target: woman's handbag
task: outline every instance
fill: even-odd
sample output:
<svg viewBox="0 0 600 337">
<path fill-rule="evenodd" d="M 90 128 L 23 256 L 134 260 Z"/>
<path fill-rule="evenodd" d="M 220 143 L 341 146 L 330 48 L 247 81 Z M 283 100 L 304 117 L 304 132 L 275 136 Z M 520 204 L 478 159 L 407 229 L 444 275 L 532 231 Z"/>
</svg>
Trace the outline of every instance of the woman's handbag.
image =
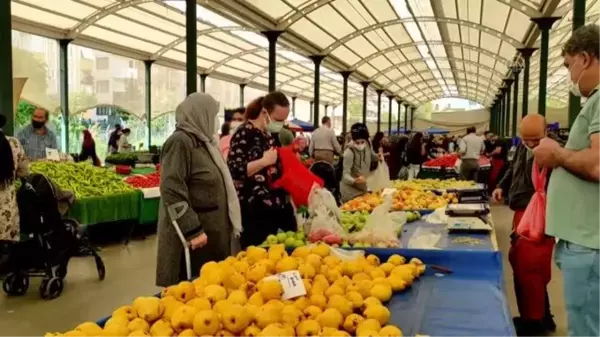
<svg viewBox="0 0 600 337">
<path fill-rule="evenodd" d="M 277 148 L 278 154 L 278 159 L 281 165 L 282 173 L 281 178 L 272 183 L 272 187 L 277 188 L 282 188 L 289 193 L 296 207 L 304 206 L 308 204 L 308 197 L 315 183 L 319 186 L 323 187 L 324 183 L 322 179 L 318 177 L 302 164 L 296 155 L 292 146 Z"/>
<path fill-rule="evenodd" d="M 535 191 L 516 229 L 516 231 L 519 236 L 532 241 L 541 241 L 545 236 L 546 212 L 546 195 L 545 186 L 547 174 L 547 168 L 543 167 L 540 171 L 538 164 L 534 161 L 532 168 L 532 180 Z"/>
</svg>

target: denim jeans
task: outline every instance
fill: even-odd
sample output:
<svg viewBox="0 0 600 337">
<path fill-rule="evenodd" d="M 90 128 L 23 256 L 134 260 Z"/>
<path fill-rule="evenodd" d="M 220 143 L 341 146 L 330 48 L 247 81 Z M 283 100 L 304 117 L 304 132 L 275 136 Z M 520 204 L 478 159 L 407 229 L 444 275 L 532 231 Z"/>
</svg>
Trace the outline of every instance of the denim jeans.
<svg viewBox="0 0 600 337">
<path fill-rule="evenodd" d="M 567 313 L 568 331 L 570 336 L 599 336 L 600 315 L 599 310 L 599 298 L 600 294 L 599 287 L 600 280 L 599 273 L 599 250 L 586 247 L 563 240 L 559 240 L 556 245 L 555 252 L 555 259 L 558 267 L 562 270 L 563 276 L 565 304 Z"/>
</svg>

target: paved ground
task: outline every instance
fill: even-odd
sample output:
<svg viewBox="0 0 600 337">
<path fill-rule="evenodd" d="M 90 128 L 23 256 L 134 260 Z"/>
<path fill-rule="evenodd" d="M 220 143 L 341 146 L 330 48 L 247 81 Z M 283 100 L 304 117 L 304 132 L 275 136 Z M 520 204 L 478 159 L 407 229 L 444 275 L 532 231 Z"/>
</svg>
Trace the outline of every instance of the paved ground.
<svg viewBox="0 0 600 337">
<path fill-rule="evenodd" d="M 130 303 L 135 296 L 153 294 L 159 290 L 154 286 L 155 256 L 155 237 L 151 236 L 144 240 L 130 242 L 128 247 L 113 244 L 102 251 L 107 270 L 107 278 L 103 281 L 98 281 L 93 258 L 78 258 L 70 262 L 66 290 L 61 297 L 52 301 L 41 300 L 37 290 L 40 280 L 33 280 L 28 294 L 23 297 L 9 298 L 0 292 L 0 335 L 41 335 L 49 331 L 63 331 L 87 320 L 95 320 L 108 314 L 118 306 Z M 512 289 L 512 272 L 507 260 L 512 212 L 504 206 L 493 206 L 493 214 L 496 224 L 499 245 L 504 257 L 504 270 L 507 287 L 506 289 L 513 314 L 517 313 L 514 295 Z M 557 335 L 566 335 L 566 324 L 562 292 L 562 278 L 559 271 L 553 266 L 553 279 L 549 288 L 553 313 L 558 326 Z"/>
</svg>

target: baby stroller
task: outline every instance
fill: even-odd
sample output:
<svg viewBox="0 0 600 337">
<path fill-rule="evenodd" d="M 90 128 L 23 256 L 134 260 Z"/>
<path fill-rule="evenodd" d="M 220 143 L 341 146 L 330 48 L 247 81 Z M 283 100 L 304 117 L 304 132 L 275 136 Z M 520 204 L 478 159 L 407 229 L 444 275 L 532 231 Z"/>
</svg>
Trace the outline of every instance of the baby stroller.
<svg viewBox="0 0 600 337">
<path fill-rule="evenodd" d="M 22 295 L 28 290 L 30 277 L 43 277 L 39 290 L 41 297 L 45 299 L 54 299 L 62 294 L 69 260 L 73 257 L 83 253 L 94 257 L 100 281 L 105 278 L 105 267 L 102 259 L 80 231 L 78 222 L 71 219 L 63 219 L 59 207 L 59 189 L 46 177 L 39 174 L 33 174 L 21 180 L 22 186 L 17 192 L 17 201 L 19 209 L 20 221 L 21 241 L 13 245 L 9 250 L 8 273 L 3 284 L 3 290 L 10 295 Z"/>
<path fill-rule="evenodd" d="M 331 192 L 339 207 L 341 204 L 341 195 L 339 181 L 334 166 L 324 161 L 317 161 L 310 166 L 310 171 L 317 176 L 322 179 L 324 183 L 324 187 Z"/>
</svg>

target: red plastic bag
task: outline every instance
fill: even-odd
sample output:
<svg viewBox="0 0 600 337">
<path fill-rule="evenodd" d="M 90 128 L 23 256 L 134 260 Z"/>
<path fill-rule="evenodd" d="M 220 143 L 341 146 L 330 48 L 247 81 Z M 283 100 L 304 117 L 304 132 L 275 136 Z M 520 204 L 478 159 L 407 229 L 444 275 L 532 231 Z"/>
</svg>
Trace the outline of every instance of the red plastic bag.
<svg viewBox="0 0 600 337">
<path fill-rule="evenodd" d="M 308 197 L 315 183 L 316 184 L 322 187 L 324 183 L 322 179 L 313 174 L 310 170 L 306 168 L 298 158 L 291 145 L 286 147 L 278 148 L 278 156 L 282 169 L 282 177 L 271 185 L 275 188 L 283 188 L 289 193 L 297 208 L 308 204 Z"/>
<path fill-rule="evenodd" d="M 516 231 L 519 236 L 526 239 L 539 242 L 545 237 L 546 211 L 546 195 L 545 186 L 547 173 L 547 169 L 543 167 L 540 172 L 538 164 L 534 161 L 532 168 L 532 180 L 535 190 L 533 195 L 517 227 Z"/>
</svg>

